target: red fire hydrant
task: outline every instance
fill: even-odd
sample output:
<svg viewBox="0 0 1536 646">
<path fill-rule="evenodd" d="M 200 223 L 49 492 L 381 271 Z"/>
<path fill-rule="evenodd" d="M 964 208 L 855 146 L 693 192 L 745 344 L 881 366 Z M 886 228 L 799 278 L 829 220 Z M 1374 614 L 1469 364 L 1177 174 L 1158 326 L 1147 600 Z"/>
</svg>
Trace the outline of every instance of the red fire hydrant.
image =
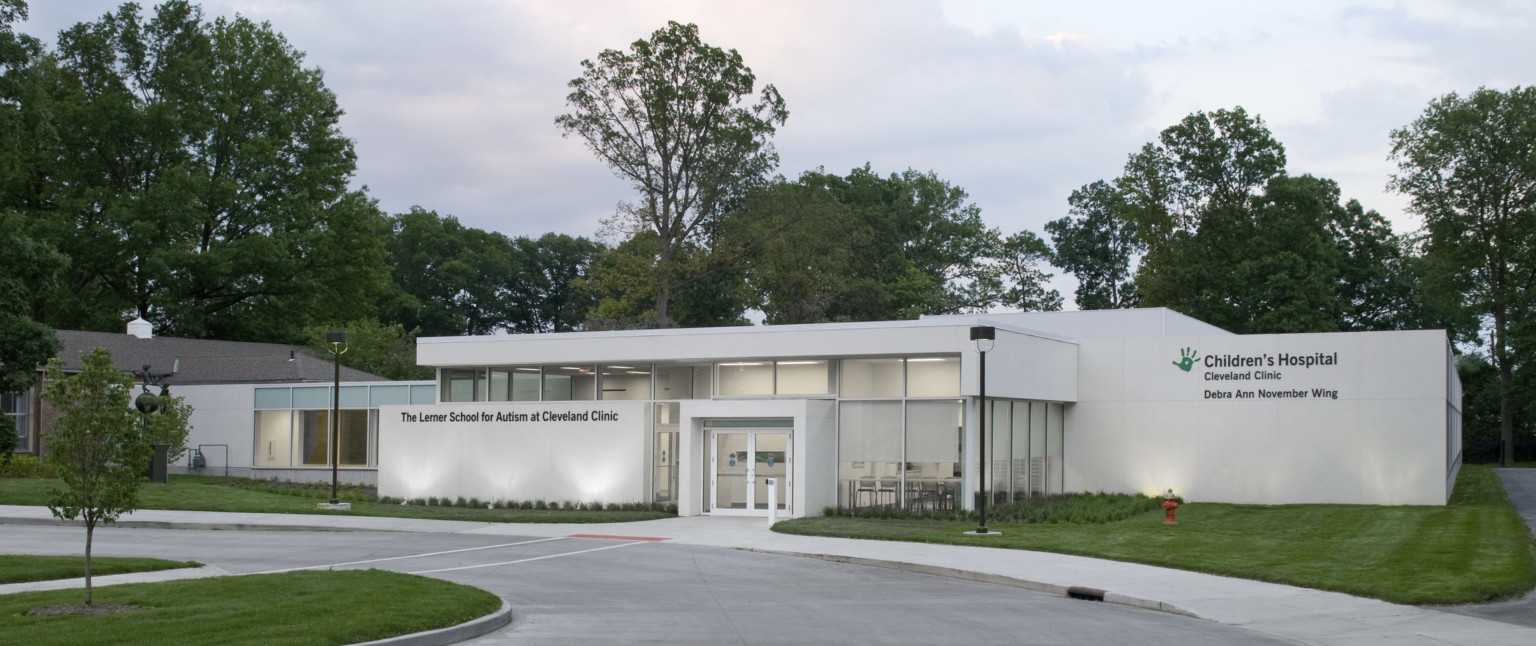
<svg viewBox="0 0 1536 646">
<path fill-rule="evenodd" d="M 1168 489 L 1164 496 L 1165 499 L 1161 506 L 1165 511 L 1165 519 L 1164 524 L 1171 525 L 1176 525 L 1177 523 L 1175 516 L 1176 509 L 1179 507 L 1179 503 L 1176 499 L 1172 489 Z"/>
</svg>

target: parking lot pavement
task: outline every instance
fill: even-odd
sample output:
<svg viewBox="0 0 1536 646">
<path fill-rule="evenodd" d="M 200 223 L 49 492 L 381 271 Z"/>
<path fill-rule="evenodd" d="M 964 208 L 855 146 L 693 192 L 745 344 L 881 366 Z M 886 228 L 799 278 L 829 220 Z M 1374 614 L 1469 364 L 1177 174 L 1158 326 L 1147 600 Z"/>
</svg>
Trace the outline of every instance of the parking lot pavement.
<svg viewBox="0 0 1536 646">
<path fill-rule="evenodd" d="M 1063 597 L 1014 587 L 796 557 L 651 540 L 467 534 L 431 534 L 392 532 L 258 532 L 105 528 L 97 531 L 97 550 L 102 556 L 135 555 L 197 560 L 233 573 L 257 573 L 302 568 L 377 568 L 424 574 L 487 589 L 513 605 L 514 624 L 471 644 L 816 644 L 845 641 L 876 644 L 996 643 L 1287 644 L 1289 640 L 1174 614 Z M 78 528 L 15 525 L 6 529 L 6 550 L 33 553 L 69 553 L 78 541 Z"/>
<path fill-rule="evenodd" d="M 1536 643 L 1536 628 L 1520 625 L 1494 613 L 1477 617 L 1478 606 L 1451 611 L 1402 605 L 1326 591 L 1128 563 L 1050 553 L 972 547 L 787 535 L 770 531 L 761 518 L 683 517 L 641 522 L 580 525 L 477 523 L 341 516 L 142 511 L 130 515 L 128 522 L 139 527 L 201 527 L 292 529 L 310 523 L 324 532 L 290 532 L 295 534 L 352 536 L 345 553 L 316 563 L 338 563 L 373 558 L 390 550 L 369 548 L 380 541 L 406 543 L 413 534 L 452 535 L 464 540 L 505 541 L 590 534 L 666 538 L 665 545 L 725 548 L 878 566 L 914 574 L 940 574 L 953 578 L 1025 588 L 1063 596 L 1070 585 L 1101 589 L 1108 604 L 1160 609 L 1251 631 L 1248 635 L 1275 635 L 1301 643 L 1347 646 L 1358 644 L 1446 644 L 1531 646 Z M 51 522 L 46 509 L 0 505 L 0 524 Z M 266 559 L 286 560 L 332 542 L 315 538 Z M 289 543 L 287 539 L 260 540 L 261 532 L 239 532 L 256 542 Z M 884 599 L 877 593 L 860 597 L 875 605 Z M 595 554 L 629 551 L 627 547 L 604 550 Z M 393 538 L 364 539 L 366 533 Z M 525 562 L 571 561 L 564 558 Z"/>
</svg>

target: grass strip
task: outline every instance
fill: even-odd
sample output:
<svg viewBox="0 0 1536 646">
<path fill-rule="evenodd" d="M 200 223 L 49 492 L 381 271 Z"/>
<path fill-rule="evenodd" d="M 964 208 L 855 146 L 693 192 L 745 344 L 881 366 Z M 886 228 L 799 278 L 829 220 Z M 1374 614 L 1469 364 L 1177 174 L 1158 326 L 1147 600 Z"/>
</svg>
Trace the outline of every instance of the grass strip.
<svg viewBox="0 0 1536 646">
<path fill-rule="evenodd" d="M 1484 465 L 1463 466 L 1453 499 L 1444 506 L 1291 505 L 1272 506 L 1194 503 L 1178 508 L 1178 526 L 1164 526 L 1162 511 L 1143 513 L 1124 520 L 1099 524 L 988 524 L 1003 535 L 979 538 L 962 534 L 974 525 L 944 521 L 823 517 L 789 520 L 774 526 L 776 531 L 797 534 L 983 546 L 1052 552 L 1126 561 L 1335 591 L 1409 604 L 1462 604 L 1519 596 L 1536 586 L 1536 553 L 1530 532 L 1508 502 L 1495 473 Z"/>
<path fill-rule="evenodd" d="M 502 601 L 484 590 L 426 577 L 375 570 L 311 571 L 109 586 L 95 589 L 96 604 L 137 605 L 136 611 L 107 615 L 30 616 L 25 613 L 34 608 L 59 604 L 78 604 L 83 598 L 80 589 L 0 595 L 0 632 L 7 644 L 112 644 L 128 646 L 188 643 L 223 645 L 319 646 L 356 643 L 456 625 L 496 611 Z"/>
<path fill-rule="evenodd" d="M 385 504 L 370 500 L 356 488 L 348 488 L 340 498 L 352 504 L 351 512 L 316 510 L 316 504 L 329 499 L 329 487 L 281 489 L 245 479 L 204 476 L 172 475 L 166 484 L 144 483 L 140 490 L 140 509 L 147 509 L 266 513 L 346 515 L 512 523 L 583 523 L 624 522 L 674 517 L 674 513 L 652 510 L 613 511 L 584 509 L 523 509 Z M 48 488 L 62 486 L 58 479 L 0 478 L 0 504 L 41 506 L 47 504 Z"/>
<path fill-rule="evenodd" d="M 79 578 L 84 576 L 84 556 L 56 556 L 0 555 L 0 584 Z M 200 563 L 190 561 L 182 562 L 148 558 L 104 557 L 92 557 L 92 571 L 94 576 L 99 576 L 195 567 L 201 567 Z"/>
</svg>

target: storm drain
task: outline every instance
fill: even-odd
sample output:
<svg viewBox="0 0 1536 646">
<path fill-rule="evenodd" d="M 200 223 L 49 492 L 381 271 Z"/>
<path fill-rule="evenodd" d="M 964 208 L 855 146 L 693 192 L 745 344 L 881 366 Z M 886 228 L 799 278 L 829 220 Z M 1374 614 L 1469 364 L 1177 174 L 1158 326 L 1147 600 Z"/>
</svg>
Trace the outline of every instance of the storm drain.
<svg viewBox="0 0 1536 646">
<path fill-rule="evenodd" d="M 1068 587 L 1067 596 L 1074 599 L 1104 602 L 1105 591 L 1100 589 L 1078 586 Z"/>
</svg>

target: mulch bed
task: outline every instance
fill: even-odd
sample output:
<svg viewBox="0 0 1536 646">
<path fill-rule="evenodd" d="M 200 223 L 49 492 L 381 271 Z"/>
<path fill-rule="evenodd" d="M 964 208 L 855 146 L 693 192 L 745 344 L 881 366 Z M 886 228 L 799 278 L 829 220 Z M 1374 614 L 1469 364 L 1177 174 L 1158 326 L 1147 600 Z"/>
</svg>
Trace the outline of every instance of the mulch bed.
<svg viewBox="0 0 1536 646">
<path fill-rule="evenodd" d="M 44 617 L 70 615 L 105 615 L 118 614 L 138 611 L 141 607 L 134 605 L 95 604 L 90 605 L 82 604 L 64 604 L 60 605 L 43 606 L 29 610 L 26 614 L 32 616 L 40 616 Z"/>
</svg>

